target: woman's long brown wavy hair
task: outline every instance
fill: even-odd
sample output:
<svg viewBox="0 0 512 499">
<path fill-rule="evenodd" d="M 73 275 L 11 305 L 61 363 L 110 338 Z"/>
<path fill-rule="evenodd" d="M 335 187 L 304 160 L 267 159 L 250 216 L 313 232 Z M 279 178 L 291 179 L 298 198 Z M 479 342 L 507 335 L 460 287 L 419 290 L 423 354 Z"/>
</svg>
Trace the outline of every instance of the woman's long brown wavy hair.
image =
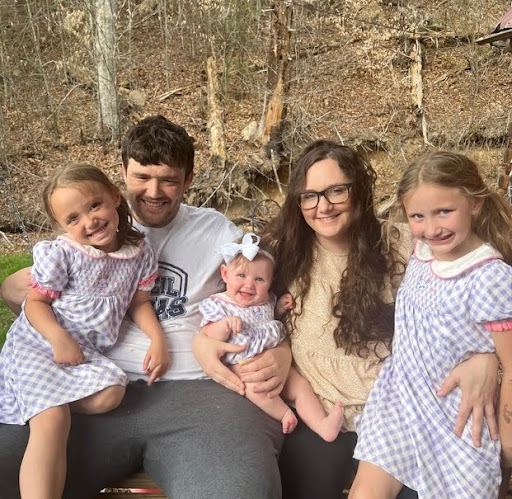
<svg viewBox="0 0 512 499">
<path fill-rule="evenodd" d="M 449 188 L 456 188 L 469 198 L 482 201 L 482 205 L 478 213 L 473 219 L 473 231 L 483 241 L 490 244 L 502 254 L 504 262 L 512 266 L 512 212 L 504 197 L 490 190 L 479 173 L 477 165 L 470 159 L 464 155 L 446 151 L 436 151 L 438 152 L 424 154 L 412 162 L 405 171 L 399 184 L 397 196 L 402 209 L 404 197 L 422 183 L 434 184 Z"/>
<path fill-rule="evenodd" d="M 118 241 L 119 247 L 126 243 L 135 245 L 145 237 L 142 233 L 132 226 L 132 219 L 128 203 L 115 184 L 113 184 L 104 172 L 97 167 L 84 163 L 75 163 L 73 162 L 68 164 L 49 179 L 43 190 L 43 198 L 45 210 L 53 225 L 57 224 L 51 205 L 51 197 L 54 191 L 59 187 L 61 187 L 88 182 L 94 182 L 101 185 L 111 192 L 113 196 L 120 195 L 120 204 L 117 209 L 119 217 L 118 234 Z"/>
<path fill-rule="evenodd" d="M 271 239 L 276 248 L 275 285 L 278 295 L 290 289 L 292 283 L 296 283 L 298 303 L 302 303 L 310 289 L 315 233 L 305 221 L 298 204 L 299 195 L 305 188 L 307 171 L 314 163 L 327 159 L 334 160 L 352 184 L 350 198 L 353 208 L 353 217 L 349 229 L 350 247 L 347 267 L 340 275 L 338 292 L 333 296 L 332 313 L 339 321 L 333 333 L 336 346 L 365 358 L 371 350 L 376 353 L 378 342 L 384 342 L 389 345 L 393 335 L 394 323 L 394 304 L 383 302 L 381 296 L 390 278 L 403 274 L 405 266 L 398 253 L 392 246 L 387 244 L 382 236 L 382 226 L 376 216 L 373 203 L 373 193 L 376 177 L 375 171 L 355 150 L 330 140 L 318 140 L 306 147 L 298 158 L 290 180 L 287 196 L 280 213 L 265 230 L 265 236 Z M 293 319 L 288 318 L 288 325 L 293 330 Z"/>
</svg>

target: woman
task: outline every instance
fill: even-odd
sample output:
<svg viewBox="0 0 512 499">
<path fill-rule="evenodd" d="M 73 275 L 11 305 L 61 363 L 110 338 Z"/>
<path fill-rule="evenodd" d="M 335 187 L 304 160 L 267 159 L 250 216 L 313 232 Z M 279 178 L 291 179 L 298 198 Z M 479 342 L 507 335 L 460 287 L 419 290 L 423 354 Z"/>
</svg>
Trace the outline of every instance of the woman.
<svg viewBox="0 0 512 499">
<path fill-rule="evenodd" d="M 410 246 L 405 237 L 396 237 L 393 245 L 387 246 L 381 239 L 382 229 L 373 208 L 373 191 L 376 175 L 373 169 L 356 151 L 331 141 L 319 140 L 306 147 L 296 162 L 285 202 L 279 216 L 269 225 L 265 235 L 275 242 L 278 255 L 275 286 L 278 293 L 290 291 L 295 301 L 295 307 L 287 320 L 287 324 L 295 366 L 309 382 L 328 411 L 338 399 L 345 405 L 345 429 L 333 443 L 326 443 L 300 422 L 295 431 L 286 437 L 280 461 L 284 498 L 338 498 L 349 482 L 354 469 L 352 456 L 356 441 L 355 424 L 382 363 L 388 354 L 393 333 L 393 308 L 394 294 L 403 273 Z M 473 437 L 478 444 L 483 414 L 487 418 L 493 437 L 498 438 L 492 401 L 496 383 L 496 361 L 493 356 L 480 356 L 458 366 L 445 382 L 438 395 L 444 395 L 459 384 L 465 393 L 454 431 L 460 435 L 469 415 L 473 410 Z M 222 343 L 207 340 L 201 332 L 196 338 L 194 351 L 205 372 L 228 387 L 236 387 L 240 381 L 231 379 L 218 359 L 225 351 Z M 279 392 L 284 381 L 279 374 L 268 379 L 267 372 L 277 373 L 274 360 L 266 358 L 260 358 L 242 367 L 242 382 L 264 381 L 261 390 L 272 389 L 271 396 Z M 404 491 L 402 497 L 416 497 L 413 491 Z"/>
</svg>

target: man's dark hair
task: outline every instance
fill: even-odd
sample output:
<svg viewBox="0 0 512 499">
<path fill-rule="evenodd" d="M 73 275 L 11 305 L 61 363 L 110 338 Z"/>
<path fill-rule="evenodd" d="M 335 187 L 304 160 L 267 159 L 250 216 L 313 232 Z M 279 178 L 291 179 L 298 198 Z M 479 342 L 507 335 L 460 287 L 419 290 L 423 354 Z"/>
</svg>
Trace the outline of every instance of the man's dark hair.
<svg viewBox="0 0 512 499">
<path fill-rule="evenodd" d="M 129 159 L 131 158 L 144 166 L 149 165 L 165 165 L 184 169 L 186 178 L 192 173 L 194 162 L 194 148 L 192 140 L 184 128 L 173 123 L 161 115 L 155 115 L 143 119 L 127 131 L 122 143 L 122 159 L 124 167 L 127 168 Z"/>
</svg>

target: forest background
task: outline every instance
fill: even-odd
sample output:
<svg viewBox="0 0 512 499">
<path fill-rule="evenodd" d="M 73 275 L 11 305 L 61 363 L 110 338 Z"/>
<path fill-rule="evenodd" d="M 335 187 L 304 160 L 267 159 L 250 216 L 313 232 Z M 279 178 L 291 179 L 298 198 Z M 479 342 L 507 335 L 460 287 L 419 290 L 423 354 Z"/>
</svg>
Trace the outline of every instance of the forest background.
<svg viewBox="0 0 512 499">
<path fill-rule="evenodd" d="M 477 38 L 490 32 L 499 18 L 511 7 L 508 0 L 0 0 L 0 253 L 26 252 L 49 228 L 40 199 L 41 187 L 48 175 L 69 160 L 87 162 L 100 166 L 121 185 L 119 139 L 128 127 L 146 115 L 161 113 L 187 129 L 196 145 L 196 176 L 187 196 L 188 203 L 215 207 L 237 221 L 248 221 L 258 201 L 269 198 L 281 203 L 295 158 L 302 147 L 315 138 L 331 138 L 364 151 L 379 174 L 376 196 L 383 213 L 405 164 L 424 150 L 443 148 L 463 152 L 477 161 L 490 185 L 497 188 L 508 143 L 512 106 L 510 55 L 501 48 L 474 44 Z"/>
</svg>

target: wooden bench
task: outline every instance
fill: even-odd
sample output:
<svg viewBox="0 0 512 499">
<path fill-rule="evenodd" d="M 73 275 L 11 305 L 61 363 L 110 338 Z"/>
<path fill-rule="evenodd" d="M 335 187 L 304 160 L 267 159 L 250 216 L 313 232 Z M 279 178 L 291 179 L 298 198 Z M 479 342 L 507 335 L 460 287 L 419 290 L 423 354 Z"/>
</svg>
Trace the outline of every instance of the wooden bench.
<svg viewBox="0 0 512 499">
<path fill-rule="evenodd" d="M 104 490 L 94 499 L 127 499 L 127 494 L 134 499 L 156 498 L 167 499 L 167 498 L 150 477 L 142 471 L 136 473 L 110 488 Z"/>
<path fill-rule="evenodd" d="M 127 499 L 127 494 L 134 499 L 168 499 L 149 476 L 142 471 L 141 471 L 129 477 L 110 489 L 106 489 L 99 494 L 95 499 Z M 507 494 L 507 496 L 512 497 L 512 480 L 511 480 Z M 343 490 L 342 498 L 347 497 L 349 490 Z"/>
</svg>

